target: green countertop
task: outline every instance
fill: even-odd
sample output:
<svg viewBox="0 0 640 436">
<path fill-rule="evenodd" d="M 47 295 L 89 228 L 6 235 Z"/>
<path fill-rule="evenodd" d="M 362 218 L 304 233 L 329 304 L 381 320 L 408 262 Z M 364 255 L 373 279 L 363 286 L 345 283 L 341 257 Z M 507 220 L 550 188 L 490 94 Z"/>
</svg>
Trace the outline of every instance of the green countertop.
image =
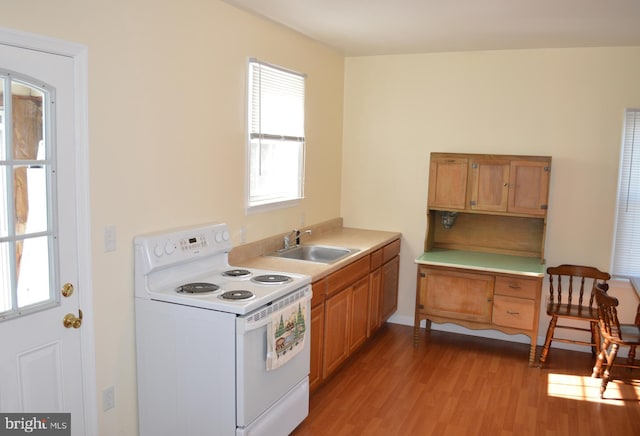
<svg viewBox="0 0 640 436">
<path fill-rule="evenodd" d="M 481 271 L 515 274 L 534 277 L 544 277 L 546 270 L 546 264 L 540 262 L 539 258 L 476 252 L 458 250 L 440 249 L 437 248 L 422 254 L 414 260 L 418 264 L 453 267 L 463 268 Z"/>
</svg>

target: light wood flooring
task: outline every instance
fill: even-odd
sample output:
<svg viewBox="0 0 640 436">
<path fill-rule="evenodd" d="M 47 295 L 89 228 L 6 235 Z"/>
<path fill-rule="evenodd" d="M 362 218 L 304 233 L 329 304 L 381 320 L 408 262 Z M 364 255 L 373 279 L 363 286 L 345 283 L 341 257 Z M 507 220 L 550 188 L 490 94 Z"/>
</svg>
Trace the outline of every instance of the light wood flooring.
<svg viewBox="0 0 640 436">
<path fill-rule="evenodd" d="M 392 435 L 495 436 L 512 435 L 593 435 L 640 436 L 640 374 L 616 367 L 614 374 L 630 376 L 636 382 L 630 385 L 615 381 L 609 383 L 603 401 L 599 397 L 600 380 L 591 378 L 593 360 L 590 354 L 552 348 L 544 368 L 528 368 L 529 345 L 437 331 L 421 330 L 420 345 L 414 349 L 412 327 L 388 323 L 371 342 L 363 347 L 339 372 L 310 396 L 310 416 L 294 431 L 293 436 Z"/>
</svg>

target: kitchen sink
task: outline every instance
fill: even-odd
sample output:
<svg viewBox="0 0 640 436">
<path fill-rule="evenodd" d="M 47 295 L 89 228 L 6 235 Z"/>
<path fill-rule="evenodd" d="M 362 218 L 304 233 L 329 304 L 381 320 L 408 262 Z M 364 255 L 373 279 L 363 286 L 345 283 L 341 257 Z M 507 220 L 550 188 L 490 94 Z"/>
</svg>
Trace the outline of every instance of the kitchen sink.
<svg viewBox="0 0 640 436">
<path fill-rule="evenodd" d="M 318 245 L 299 245 L 292 248 L 280 250 L 266 254 L 269 256 L 307 261 L 313 262 L 331 264 L 347 256 L 360 250 L 357 249 L 352 249 L 341 247 Z"/>
</svg>

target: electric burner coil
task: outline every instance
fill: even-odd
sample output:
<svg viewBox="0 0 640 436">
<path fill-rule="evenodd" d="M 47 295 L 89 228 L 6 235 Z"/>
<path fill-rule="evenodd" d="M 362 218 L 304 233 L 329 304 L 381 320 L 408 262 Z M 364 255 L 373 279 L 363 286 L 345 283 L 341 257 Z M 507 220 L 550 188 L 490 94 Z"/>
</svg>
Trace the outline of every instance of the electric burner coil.
<svg viewBox="0 0 640 436">
<path fill-rule="evenodd" d="M 184 294 L 202 294 L 211 293 L 216 291 L 220 289 L 218 285 L 207 283 L 198 282 L 196 283 L 190 283 L 179 286 L 176 290 L 176 292 Z"/>
</svg>

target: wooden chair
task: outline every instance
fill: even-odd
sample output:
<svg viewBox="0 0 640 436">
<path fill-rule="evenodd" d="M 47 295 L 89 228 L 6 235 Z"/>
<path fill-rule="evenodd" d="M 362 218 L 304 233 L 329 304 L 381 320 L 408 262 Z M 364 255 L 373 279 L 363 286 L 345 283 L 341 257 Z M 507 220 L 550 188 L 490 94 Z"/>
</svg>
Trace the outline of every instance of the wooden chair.
<svg viewBox="0 0 640 436">
<path fill-rule="evenodd" d="M 598 315 L 594 300 L 593 287 L 598 283 L 606 283 L 610 278 L 610 274 L 589 266 L 569 265 L 564 264 L 559 266 L 546 268 L 549 276 L 549 299 L 547 303 L 547 313 L 551 318 L 547 331 L 545 343 L 539 359 L 541 366 L 546 361 L 552 341 L 584 345 L 590 345 L 595 356 L 599 350 L 600 340 L 598 325 Z M 555 336 L 556 329 L 562 329 L 590 332 L 590 342 L 563 338 Z M 589 328 L 565 324 L 558 324 L 559 319 L 588 322 Z M 585 290 L 588 294 L 588 300 L 585 301 Z"/>
<path fill-rule="evenodd" d="M 606 285 L 600 284 L 596 286 L 594 291 L 598 308 L 599 320 L 599 328 L 603 341 L 596 363 L 593 369 L 592 377 L 602 377 L 602 381 L 600 391 L 600 397 L 603 398 L 608 383 L 611 378 L 611 370 L 614 365 L 629 368 L 640 369 L 640 365 L 636 365 L 634 359 L 636 346 L 640 345 L 640 325 L 636 324 L 620 324 L 617 313 L 618 300 L 614 297 L 606 294 Z M 616 357 L 620 346 L 626 346 L 630 347 L 629 356 L 626 363 L 616 363 Z M 606 359 L 606 367 L 603 372 L 603 365 Z"/>
</svg>

